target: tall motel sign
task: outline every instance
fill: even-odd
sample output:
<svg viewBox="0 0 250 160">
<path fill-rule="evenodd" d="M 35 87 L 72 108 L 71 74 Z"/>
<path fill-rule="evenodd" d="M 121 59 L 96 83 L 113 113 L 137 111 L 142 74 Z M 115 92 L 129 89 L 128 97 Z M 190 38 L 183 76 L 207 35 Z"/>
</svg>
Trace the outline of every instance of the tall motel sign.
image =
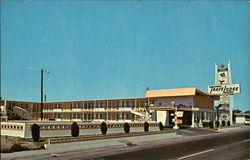
<svg viewBox="0 0 250 160">
<path fill-rule="evenodd" d="M 227 69 L 223 64 L 219 66 L 216 63 L 215 66 L 215 85 L 212 85 L 208 86 L 208 93 L 215 94 L 219 94 L 220 96 L 220 100 L 215 102 L 215 107 L 216 107 L 220 108 L 219 119 L 227 121 L 230 120 L 230 124 L 234 123 L 233 122 L 233 117 L 234 101 L 233 94 L 239 94 L 240 92 L 240 85 L 239 83 L 235 84 L 232 83 L 232 77 L 230 60 L 227 67 Z"/>
</svg>

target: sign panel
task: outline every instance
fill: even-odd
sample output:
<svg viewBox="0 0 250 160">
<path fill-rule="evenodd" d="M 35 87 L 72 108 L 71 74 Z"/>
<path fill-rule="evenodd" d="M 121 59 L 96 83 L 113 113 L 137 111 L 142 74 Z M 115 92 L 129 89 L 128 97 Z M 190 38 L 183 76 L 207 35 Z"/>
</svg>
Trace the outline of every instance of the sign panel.
<svg viewBox="0 0 250 160">
<path fill-rule="evenodd" d="M 183 117 L 183 111 L 177 111 L 176 113 L 177 117 Z"/>
<path fill-rule="evenodd" d="M 230 120 L 229 119 L 229 115 L 224 113 L 220 115 L 220 119 L 226 121 Z"/>
<path fill-rule="evenodd" d="M 181 119 L 177 119 L 177 124 L 182 124 L 183 122 L 183 120 Z"/>
<path fill-rule="evenodd" d="M 240 84 L 225 84 L 221 85 L 212 85 L 208 86 L 208 93 L 213 94 L 236 94 L 240 93 Z"/>
<path fill-rule="evenodd" d="M 229 83 L 228 70 L 229 69 L 222 69 L 218 71 L 217 75 L 218 77 L 217 76 L 218 82 L 218 84 L 225 84 Z"/>
</svg>

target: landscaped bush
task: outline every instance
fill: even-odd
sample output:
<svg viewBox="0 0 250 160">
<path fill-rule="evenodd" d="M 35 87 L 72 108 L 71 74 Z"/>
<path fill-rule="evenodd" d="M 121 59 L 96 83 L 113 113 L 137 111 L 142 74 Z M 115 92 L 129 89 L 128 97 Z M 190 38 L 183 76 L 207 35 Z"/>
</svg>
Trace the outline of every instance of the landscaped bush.
<svg viewBox="0 0 250 160">
<path fill-rule="evenodd" d="M 0 153 L 11 153 L 12 152 L 11 149 L 3 148 L 2 147 L 0 151 L 2 151 Z"/>
<path fill-rule="evenodd" d="M 32 138 L 34 142 L 38 142 L 40 137 L 40 129 L 39 125 L 35 124 L 34 124 L 31 126 Z"/>
<path fill-rule="evenodd" d="M 106 134 L 107 132 L 107 128 L 108 130 L 107 124 L 104 122 L 102 122 L 101 125 L 101 130 L 102 134 Z"/>
<path fill-rule="evenodd" d="M 149 131 L 149 123 L 148 122 L 144 122 L 144 131 L 147 132 Z"/>
<path fill-rule="evenodd" d="M 162 130 L 164 129 L 164 127 L 162 123 L 163 122 L 159 122 L 159 129 Z"/>
<path fill-rule="evenodd" d="M 73 122 L 71 126 L 71 133 L 72 137 L 76 137 L 79 136 L 79 127 L 77 123 L 75 122 Z"/>
<path fill-rule="evenodd" d="M 207 127 L 207 122 L 203 122 L 202 125 L 203 127 Z"/>
<path fill-rule="evenodd" d="M 10 149 L 10 150 L 14 152 L 18 151 L 22 151 L 29 150 L 28 147 L 24 146 L 22 146 L 19 144 L 16 143 L 12 145 Z"/>
<path fill-rule="evenodd" d="M 227 120 L 227 126 L 230 126 L 231 125 L 229 120 L 228 122 Z"/>
<path fill-rule="evenodd" d="M 225 121 L 222 121 L 222 125 L 224 128 L 225 124 Z"/>
<path fill-rule="evenodd" d="M 210 128 L 214 128 L 214 125 L 212 121 L 210 122 L 209 123 Z"/>
<path fill-rule="evenodd" d="M 125 133 L 129 133 L 130 131 L 130 125 L 126 122 L 127 123 L 123 123 L 125 124 L 123 125 Z"/>
<path fill-rule="evenodd" d="M 217 119 L 216 123 L 216 127 L 219 128 L 220 123 L 219 122 Z"/>
</svg>

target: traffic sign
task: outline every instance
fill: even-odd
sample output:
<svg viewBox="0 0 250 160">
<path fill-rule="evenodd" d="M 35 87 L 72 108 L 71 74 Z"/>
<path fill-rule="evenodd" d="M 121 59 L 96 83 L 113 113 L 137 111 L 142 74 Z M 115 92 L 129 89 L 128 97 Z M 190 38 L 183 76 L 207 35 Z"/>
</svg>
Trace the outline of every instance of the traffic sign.
<svg viewBox="0 0 250 160">
<path fill-rule="evenodd" d="M 177 119 L 177 124 L 182 124 L 183 122 L 183 120 L 181 119 Z"/>
<path fill-rule="evenodd" d="M 177 117 L 183 117 L 183 111 L 177 111 L 176 113 Z"/>
</svg>

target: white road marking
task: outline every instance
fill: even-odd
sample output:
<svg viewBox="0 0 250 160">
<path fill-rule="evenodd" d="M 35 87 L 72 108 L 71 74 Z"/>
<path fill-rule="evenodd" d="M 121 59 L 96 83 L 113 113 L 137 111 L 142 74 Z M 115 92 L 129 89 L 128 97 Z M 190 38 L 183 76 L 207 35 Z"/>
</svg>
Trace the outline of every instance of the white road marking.
<svg viewBox="0 0 250 160">
<path fill-rule="evenodd" d="M 196 153 L 182 157 L 178 158 L 178 160 L 184 159 L 187 158 L 197 155 L 201 154 L 212 151 L 215 149 L 210 149 L 208 150 Z"/>
<path fill-rule="evenodd" d="M 250 140 L 250 139 L 245 139 L 247 140 L 243 140 L 243 142 L 246 142 Z"/>
</svg>

